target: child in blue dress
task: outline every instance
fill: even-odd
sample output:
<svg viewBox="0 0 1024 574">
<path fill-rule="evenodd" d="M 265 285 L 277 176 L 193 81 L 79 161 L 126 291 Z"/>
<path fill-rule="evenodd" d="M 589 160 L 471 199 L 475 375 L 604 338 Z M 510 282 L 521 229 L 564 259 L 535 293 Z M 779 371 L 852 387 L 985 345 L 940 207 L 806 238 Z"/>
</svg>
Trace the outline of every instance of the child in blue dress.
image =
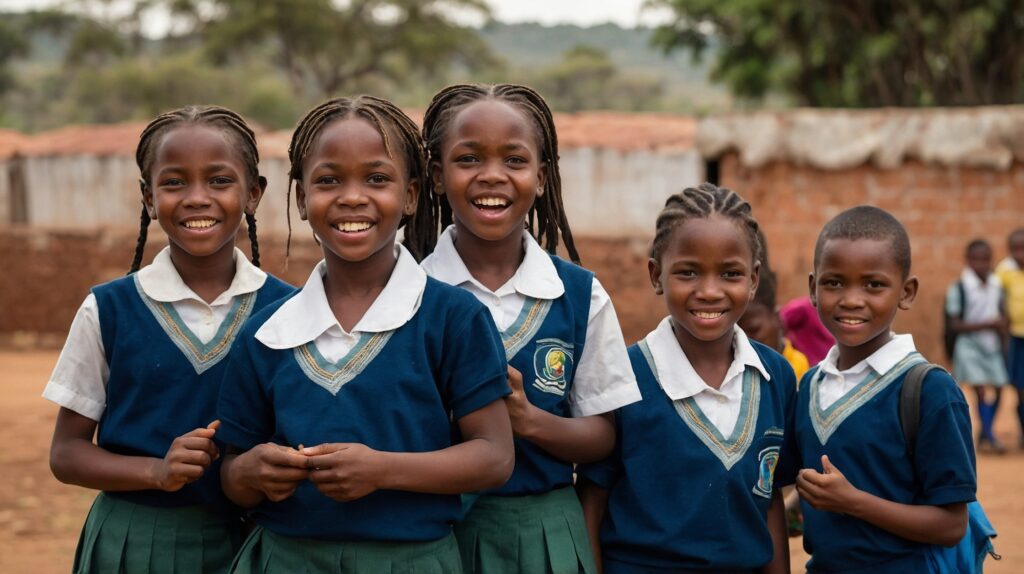
<svg viewBox="0 0 1024 574">
<path fill-rule="evenodd" d="M 580 506 L 573 490 L 573 464 L 599 460 L 608 454 L 614 442 L 614 429 L 608 412 L 639 399 L 616 315 L 609 296 L 592 273 L 554 255 L 561 235 L 570 258 L 579 262 L 562 203 L 556 134 L 550 110 L 539 93 L 519 85 L 456 85 L 437 93 L 426 112 L 423 130 L 430 159 L 426 206 L 406 236 L 417 253 L 429 254 L 422 266 L 433 277 L 461 288 L 486 305 L 500 332 L 513 393 L 507 402 L 515 434 L 516 466 L 507 484 L 476 497 L 456 532 L 465 570 L 474 573 L 593 572 Z M 438 240 L 438 225 L 445 230 Z"/>
<path fill-rule="evenodd" d="M 254 133 L 236 113 L 218 107 L 190 107 L 163 114 L 145 127 L 136 151 L 143 201 L 139 239 L 129 276 L 93 288 L 77 314 L 44 396 L 60 405 L 50 456 L 52 473 L 63 482 L 100 490 L 83 528 L 73 568 L 75 573 L 144 572 L 225 573 L 240 542 L 239 517 L 221 493 L 218 458 L 221 451 L 215 409 L 227 351 L 248 316 L 294 289 L 259 269 L 254 213 L 267 181 L 257 173 L 258 155 Z M 149 265 L 139 270 L 151 218 L 167 233 L 169 244 Z M 234 245 L 243 214 L 248 222 L 253 263 Z"/>
<path fill-rule="evenodd" d="M 394 572 L 457 573 L 461 568 L 451 525 L 461 517 L 460 493 L 501 486 L 513 470 L 512 432 L 503 398 L 509 393 L 504 354 L 488 311 L 467 293 L 429 278 L 406 249 L 394 243 L 399 228 L 414 211 L 425 174 L 422 142 L 415 124 L 391 102 L 368 96 L 331 100 L 310 111 L 297 125 L 289 151 L 298 212 L 309 223 L 325 254 L 300 291 L 253 316 L 236 342 L 220 396 L 221 438 L 232 447 L 223 464 L 223 486 L 230 499 L 248 509 L 259 526 L 246 541 L 233 566 L 233 572 Z"/>
<path fill-rule="evenodd" d="M 811 556 L 808 572 L 869 572 L 876 574 L 927 572 L 926 553 L 929 545 L 954 546 L 963 537 L 968 521 L 967 503 L 975 500 L 976 474 L 968 406 L 955 380 L 942 370 L 931 370 L 922 387 L 919 424 L 913 458 L 908 457 L 900 417 L 900 395 L 907 370 L 925 360 L 915 349 L 911 335 L 893 335 L 892 324 L 898 311 L 909 309 L 918 291 L 918 279 L 910 274 L 911 252 L 908 236 L 900 222 L 884 210 L 863 205 L 844 211 L 824 226 L 815 245 L 813 273 L 809 277 L 809 291 L 820 318 L 837 342 L 818 366 L 807 373 L 800 384 L 795 419 L 795 432 L 803 468 L 795 481 L 802 501 L 805 528 L 804 547 Z"/>
<path fill-rule="evenodd" d="M 646 338 L 629 348 L 629 356 L 644 400 L 616 410 L 617 443 L 613 455 L 601 463 L 581 467 L 581 497 L 593 545 L 606 574 L 668 572 L 789 573 L 788 540 L 781 487 L 792 482 L 789 426 L 796 386 L 792 369 L 778 352 L 747 337 L 737 324 L 757 289 L 760 271 L 758 227 L 749 204 L 733 191 L 707 183 L 670 197 L 660 215 L 648 265 L 652 286 L 665 300 L 669 315 Z"/>
</svg>

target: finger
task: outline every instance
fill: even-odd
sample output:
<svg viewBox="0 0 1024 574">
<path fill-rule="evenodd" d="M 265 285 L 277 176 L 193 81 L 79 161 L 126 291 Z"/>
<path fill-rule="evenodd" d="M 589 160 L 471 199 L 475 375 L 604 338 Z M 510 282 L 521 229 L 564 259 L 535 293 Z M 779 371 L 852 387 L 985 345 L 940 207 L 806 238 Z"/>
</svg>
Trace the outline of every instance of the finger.
<svg viewBox="0 0 1024 574">
<path fill-rule="evenodd" d="M 340 467 L 345 462 L 344 451 L 342 450 L 325 455 L 311 456 L 307 458 L 307 469 L 322 470 Z"/>
<path fill-rule="evenodd" d="M 307 456 L 295 450 L 285 447 L 276 447 L 265 452 L 262 458 L 266 463 L 277 466 L 304 469 L 307 467 Z"/>
<path fill-rule="evenodd" d="M 802 474 L 803 478 L 806 484 L 808 484 L 820 487 L 825 486 L 830 480 L 827 475 L 819 473 L 815 471 L 810 471 Z"/>
<path fill-rule="evenodd" d="M 833 468 L 827 455 L 822 455 L 821 459 L 823 471 L 823 474 L 832 474 Z"/>
<path fill-rule="evenodd" d="M 178 447 L 185 450 L 194 451 L 200 451 L 208 453 L 212 459 L 217 453 L 217 449 L 216 445 L 211 439 L 198 437 L 187 437 L 176 440 Z"/>
<path fill-rule="evenodd" d="M 522 374 L 516 369 L 511 366 L 508 366 L 508 381 L 511 388 L 515 391 L 523 391 L 522 378 Z"/>
<path fill-rule="evenodd" d="M 268 489 L 265 493 L 268 499 L 274 502 L 279 502 L 288 498 L 294 493 L 296 489 L 294 486 L 290 488 L 278 489 Z"/>
<path fill-rule="evenodd" d="M 206 428 L 210 430 L 216 431 L 221 425 L 221 420 L 217 419 L 208 424 Z"/>
<path fill-rule="evenodd" d="M 300 452 L 307 457 L 323 455 L 328 454 L 349 448 L 352 443 L 326 443 L 316 446 L 302 448 Z"/>
<path fill-rule="evenodd" d="M 204 473 L 205 467 L 193 464 L 181 463 L 177 463 L 171 466 L 170 473 L 172 477 L 182 478 L 192 480 L 200 478 Z"/>
<path fill-rule="evenodd" d="M 288 485 L 294 485 L 301 481 L 306 480 L 309 476 L 309 471 L 291 467 L 275 467 L 271 466 L 264 470 L 260 475 L 261 481 L 267 484 L 276 484 L 279 488 Z"/>
</svg>

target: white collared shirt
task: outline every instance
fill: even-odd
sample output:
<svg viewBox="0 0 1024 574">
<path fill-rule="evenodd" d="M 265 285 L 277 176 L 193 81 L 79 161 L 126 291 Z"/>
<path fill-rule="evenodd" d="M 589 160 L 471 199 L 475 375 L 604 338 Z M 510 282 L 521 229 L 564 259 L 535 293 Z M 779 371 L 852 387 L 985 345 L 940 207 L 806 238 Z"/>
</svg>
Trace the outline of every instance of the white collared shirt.
<svg viewBox="0 0 1024 574">
<path fill-rule="evenodd" d="M 312 342 L 323 358 L 331 362 L 336 362 L 345 356 L 358 342 L 361 334 L 391 331 L 400 327 L 414 317 L 420 306 L 428 277 L 409 252 L 402 245 L 395 245 L 396 265 L 386 285 L 357 324 L 348 332 L 339 324 L 328 302 L 323 282 L 327 264 L 323 260 L 315 267 L 301 291 L 283 304 L 258 330 L 254 337 L 266 346 L 275 349 L 290 349 Z"/>
<path fill-rule="evenodd" d="M 819 408 L 825 410 L 856 387 L 870 377 L 886 373 L 909 354 L 917 351 L 911 334 L 893 335 L 891 340 L 868 357 L 848 369 L 840 371 L 837 366 L 839 356 L 838 347 L 833 346 L 819 365 L 822 374 L 818 388 Z"/>
<path fill-rule="evenodd" d="M 570 410 L 574 416 L 588 416 L 605 413 L 640 400 L 641 396 L 631 366 L 617 316 L 609 296 L 595 276 L 592 285 L 590 307 L 585 345 L 577 367 L 569 394 Z M 455 226 L 449 226 L 442 234 L 433 253 L 423 260 L 422 266 L 431 277 L 467 290 L 488 308 L 498 328 L 504 330 L 515 321 L 529 297 L 537 299 L 557 299 L 565 293 L 564 286 L 550 257 L 530 234 L 524 231 L 523 236 L 525 256 L 513 277 L 495 291 L 491 291 L 472 276 L 455 248 Z"/>
<path fill-rule="evenodd" d="M 764 380 L 770 381 L 770 376 L 745 333 L 738 326 L 734 326 L 733 360 L 728 369 L 722 383 L 718 389 L 709 386 L 696 372 L 680 346 L 673 330 L 671 317 L 666 317 L 645 339 L 658 372 L 660 384 L 670 399 L 676 401 L 692 397 L 702 412 L 723 436 L 730 437 L 737 423 L 742 404 L 743 376 L 748 366 L 757 369 Z"/>
<path fill-rule="evenodd" d="M 98 304 L 95 297 L 91 292 L 77 311 L 63 349 L 44 392 L 43 397 L 97 422 L 106 408 L 106 386 L 109 374 L 100 328 Z M 229 287 L 208 304 L 185 284 L 171 260 L 169 247 L 165 247 L 156 256 L 151 264 L 138 271 L 139 284 L 146 295 L 156 301 L 171 304 L 184 323 L 202 343 L 207 343 L 214 337 L 230 310 L 235 297 L 256 291 L 263 286 L 267 276 L 265 272 L 254 266 L 238 248 L 234 249 L 235 274 Z"/>
</svg>

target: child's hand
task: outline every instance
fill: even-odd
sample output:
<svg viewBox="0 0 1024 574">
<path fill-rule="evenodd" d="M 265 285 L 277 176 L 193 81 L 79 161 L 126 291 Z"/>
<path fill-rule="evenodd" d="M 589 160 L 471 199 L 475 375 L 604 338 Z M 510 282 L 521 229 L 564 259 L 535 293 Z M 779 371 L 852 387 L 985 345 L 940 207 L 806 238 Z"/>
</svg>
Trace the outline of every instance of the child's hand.
<svg viewBox="0 0 1024 574">
<path fill-rule="evenodd" d="M 851 514 L 861 492 L 851 484 L 839 470 L 831 465 L 827 455 L 822 455 L 823 474 L 811 469 L 801 469 L 796 480 L 796 488 L 801 498 L 809 503 L 814 509 L 832 512 Z"/>
<path fill-rule="evenodd" d="M 330 443 L 302 449 L 302 453 L 308 457 L 309 479 L 322 494 L 336 501 L 343 502 L 359 499 L 377 490 L 386 471 L 381 459 L 381 453 L 364 445 L 355 443 Z"/>
<path fill-rule="evenodd" d="M 264 443 L 256 446 L 237 457 L 233 465 L 237 467 L 237 475 L 242 483 L 252 489 L 262 492 L 270 501 L 277 502 L 286 499 L 292 495 L 300 482 L 308 478 L 307 457 L 298 450 L 271 443 Z"/>
<path fill-rule="evenodd" d="M 515 435 L 521 437 L 529 437 L 532 426 L 532 416 L 536 407 L 529 402 L 523 386 L 522 374 L 516 369 L 508 366 L 508 381 L 513 393 L 505 398 L 506 405 Z"/>
<path fill-rule="evenodd" d="M 175 439 L 164 456 L 157 465 L 154 474 L 154 479 L 159 489 L 170 492 L 178 491 L 186 485 L 200 478 L 212 462 L 219 458 L 219 451 L 212 439 L 221 422 L 216 419 L 205 428 L 198 428 Z"/>
</svg>

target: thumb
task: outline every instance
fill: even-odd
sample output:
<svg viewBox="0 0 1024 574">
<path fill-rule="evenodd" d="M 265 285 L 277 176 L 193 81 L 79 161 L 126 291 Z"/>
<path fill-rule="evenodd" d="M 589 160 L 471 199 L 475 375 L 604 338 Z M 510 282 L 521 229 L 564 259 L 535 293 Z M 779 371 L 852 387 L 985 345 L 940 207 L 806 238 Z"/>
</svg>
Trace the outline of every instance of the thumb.
<svg viewBox="0 0 1024 574">
<path fill-rule="evenodd" d="M 522 378 L 522 374 L 516 369 L 510 366 L 508 368 L 508 380 L 510 385 L 514 391 L 519 391 L 523 389 Z"/>
<path fill-rule="evenodd" d="M 823 471 L 823 474 L 833 474 L 834 469 L 829 460 L 828 455 L 822 455 L 821 459 Z"/>
<path fill-rule="evenodd" d="M 217 419 L 208 424 L 206 428 L 215 431 L 221 426 L 221 420 Z"/>
<path fill-rule="evenodd" d="M 341 450 L 347 449 L 349 445 L 345 443 L 326 443 L 310 447 L 304 447 L 300 449 L 301 454 L 308 456 L 315 456 L 332 453 Z"/>
</svg>

